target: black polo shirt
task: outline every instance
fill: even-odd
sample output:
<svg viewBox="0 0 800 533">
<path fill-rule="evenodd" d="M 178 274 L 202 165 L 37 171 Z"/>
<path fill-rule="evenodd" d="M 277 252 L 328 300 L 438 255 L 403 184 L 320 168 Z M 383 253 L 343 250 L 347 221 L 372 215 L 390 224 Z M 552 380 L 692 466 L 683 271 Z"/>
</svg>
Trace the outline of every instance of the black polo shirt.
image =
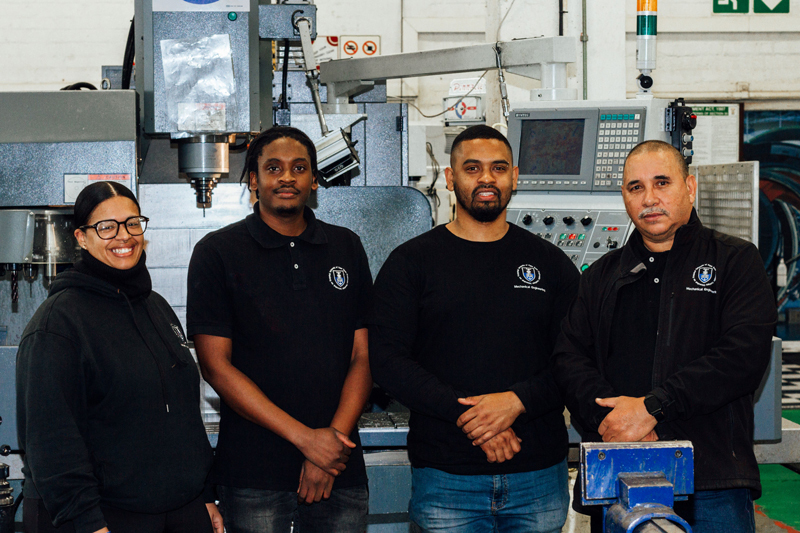
<svg viewBox="0 0 800 533">
<path fill-rule="evenodd" d="M 656 253 L 647 249 L 638 233 L 634 233 L 629 242 L 632 249 L 645 266 L 645 274 L 635 281 L 624 286 L 619 291 L 615 305 L 607 367 L 608 381 L 619 395 L 634 397 L 642 397 L 654 389 L 653 376 L 653 369 L 658 331 L 659 313 L 661 297 L 662 281 L 669 251 Z"/>
<path fill-rule="evenodd" d="M 232 364 L 244 373 L 277 405 L 299 421 L 312 428 L 328 427 L 336 411 L 349 367 L 355 330 L 363 328 L 371 294 L 372 281 L 365 252 L 358 236 L 350 230 L 318 221 L 309 207 L 303 212 L 308 226 L 300 236 L 290 237 L 279 234 L 262 221 L 256 203 L 253 213 L 243 220 L 207 235 L 196 245 L 190 262 L 188 279 L 187 322 L 188 335 L 204 334 L 232 338 Z M 292 444 L 270 431 L 242 418 L 222 401 L 220 430 L 213 477 L 217 484 L 246 488 L 296 491 L 304 456 Z M 366 483 L 366 475 L 357 428 L 349 437 L 359 445 L 352 453 L 346 469 L 336 480 L 334 489 Z"/>
</svg>

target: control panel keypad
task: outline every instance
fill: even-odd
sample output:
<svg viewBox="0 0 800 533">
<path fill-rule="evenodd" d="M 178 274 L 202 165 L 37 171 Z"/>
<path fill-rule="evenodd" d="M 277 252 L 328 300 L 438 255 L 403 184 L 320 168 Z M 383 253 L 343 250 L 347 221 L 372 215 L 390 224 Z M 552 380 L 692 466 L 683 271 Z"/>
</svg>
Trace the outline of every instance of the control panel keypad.
<svg viewBox="0 0 800 533">
<path fill-rule="evenodd" d="M 612 110 L 604 109 L 600 114 L 593 186 L 593 191 L 612 190 L 619 189 L 622 185 L 624 161 L 631 149 L 644 139 L 644 109 L 638 109 L 634 112 L 629 109 Z"/>
</svg>

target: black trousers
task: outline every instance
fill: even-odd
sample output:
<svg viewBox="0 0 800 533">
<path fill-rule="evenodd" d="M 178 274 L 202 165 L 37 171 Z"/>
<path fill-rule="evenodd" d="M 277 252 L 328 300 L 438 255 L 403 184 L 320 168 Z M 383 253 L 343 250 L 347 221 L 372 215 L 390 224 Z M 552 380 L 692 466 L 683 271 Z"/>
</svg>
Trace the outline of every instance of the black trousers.
<svg viewBox="0 0 800 533">
<path fill-rule="evenodd" d="M 114 533 L 213 533 L 213 528 L 205 505 L 201 496 L 181 508 L 169 512 L 153 514 L 132 512 L 118 509 L 101 504 L 101 508 L 109 528 Z M 75 528 L 71 522 L 64 524 L 57 528 L 53 527 L 51 519 L 41 499 L 27 499 L 23 500 L 23 532 L 28 533 L 75 533 Z"/>
</svg>

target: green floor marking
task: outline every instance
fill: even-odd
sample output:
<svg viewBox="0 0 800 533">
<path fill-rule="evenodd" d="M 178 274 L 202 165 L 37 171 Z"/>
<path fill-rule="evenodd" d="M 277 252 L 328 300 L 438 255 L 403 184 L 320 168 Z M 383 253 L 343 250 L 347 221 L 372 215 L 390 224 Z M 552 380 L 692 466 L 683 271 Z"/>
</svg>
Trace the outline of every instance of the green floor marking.
<svg viewBox="0 0 800 533">
<path fill-rule="evenodd" d="M 800 501 L 800 474 L 779 465 L 759 465 L 763 493 L 761 498 L 756 503 L 765 514 L 771 519 L 782 523 L 795 529 L 800 528 L 800 511 L 797 506 Z M 782 417 L 800 424 L 800 410 L 783 410 Z"/>
</svg>

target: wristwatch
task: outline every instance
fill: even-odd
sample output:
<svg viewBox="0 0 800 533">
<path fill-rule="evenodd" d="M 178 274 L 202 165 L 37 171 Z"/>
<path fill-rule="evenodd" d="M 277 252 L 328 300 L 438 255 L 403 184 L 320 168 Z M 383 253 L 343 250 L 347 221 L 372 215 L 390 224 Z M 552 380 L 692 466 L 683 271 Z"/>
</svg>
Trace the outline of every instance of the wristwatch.
<svg viewBox="0 0 800 533">
<path fill-rule="evenodd" d="M 644 405 L 649 414 L 653 416 L 658 422 L 664 421 L 666 417 L 662 409 L 662 406 L 660 401 L 657 397 L 652 394 L 647 394 L 644 398 Z"/>
</svg>

